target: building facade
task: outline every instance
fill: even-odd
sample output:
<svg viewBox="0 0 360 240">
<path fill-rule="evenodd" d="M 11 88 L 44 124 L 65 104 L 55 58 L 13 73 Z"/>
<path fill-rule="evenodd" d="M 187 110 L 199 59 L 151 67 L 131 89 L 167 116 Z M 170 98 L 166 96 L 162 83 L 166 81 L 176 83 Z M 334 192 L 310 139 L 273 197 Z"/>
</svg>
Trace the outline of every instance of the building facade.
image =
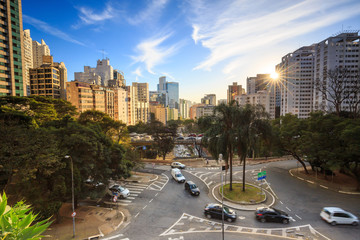
<svg viewBox="0 0 360 240">
<path fill-rule="evenodd" d="M 24 73 L 24 82 L 26 86 L 26 95 L 29 96 L 30 94 L 30 80 L 29 69 L 33 68 L 33 56 L 32 43 L 32 39 L 30 35 L 30 30 L 28 29 L 23 31 L 23 44 L 24 56 L 23 54 L 24 61 L 24 65 L 23 69 Z"/>
<path fill-rule="evenodd" d="M 192 106 L 191 101 L 183 99 L 179 99 L 179 114 L 181 119 L 189 119 L 190 117 L 190 107 Z"/>
<path fill-rule="evenodd" d="M 313 100 L 314 76 L 314 46 L 306 46 L 284 56 L 280 64 L 276 67 L 280 75 L 281 98 L 280 115 L 283 116 L 288 113 L 296 115 L 300 118 L 307 118 L 312 110 Z"/>
<path fill-rule="evenodd" d="M 228 87 L 227 94 L 227 103 L 229 103 L 234 100 L 236 96 L 241 96 L 239 95 L 245 94 L 245 90 L 246 89 L 242 88 L 242 85 L 238 85 L 237 82 L 233 82 L 233 85 L 229 85 Z"/>
<path fill-rule="evenodd" d="M 329 70 L 334 70 L 337 68 L 346 68 L 348 72 L 348 76 L 343 79 L 342 87 L 350 89 L 356 84 L 359 85 L 360 63 L 360 37 L 358 33 L 360 31 L 347 31 L 334 36 L 330 37 L 314 45 L 315 54 L 314 55 L 315 60 L 314 73 L 314 81 L 321 83 L 322 86 L 327 86 L 329 93 L 333 93 L 329 87 L 330 83 L 328 75 Z M 314 88 L 313 106 L 314 110 L 334 111 L 332 104 L 325 98 L 324 93 L 322 93 L 316 88 Z M 360 95 L 349 94 L 351 95 L 341 103 L 341 110 L 345 111 L 349 111 L 354 102 L 358 102 Z M 347 93 L 343 92 L 342 98 Z M 328 93 L 328 99 L 330 96 Z"/>
<path fill-rule="evenodd" d="M 36 95 L 49 97 L 57 99 L 61 98 L 60 81 L 60 72 L 57 68 L 50 64 L 49 65 L 43 64 L 42 66 L 37 68 L 33 68 L 29 70 L 30 78 L 30 83 L 31 95 Z"/>
<path fill-rule="evenodd" d="M 91 83 L 89 82 L 94 82 L 96 85 L 109 86 L 108 81 L 114 79 L 114 71 L 112 66 L 111 66 L 108 58 L 100 60 L 97 60 L 97 64 L 96 68 L 92 68 L 89 66 L 84 66 L 84 72 L 75 72 L 74 74 L 75 80 L 86 82 Z M 98 81 L 100 76 L 101 84 L 100 82 L 100 85 Z"/>
<path fill-rule="evenodd" d="M 25 76 L 23 69 L 24 63 L 23 40 L 22 9 L 21 0 L 14 1 L 8 0 L 0 1 L 0 14 L 1 18 L 0 33 L 1 37 L 0 38 L 0 96 L 26 96 L 27 93 L 26 88 L 26 84 L 24 80 Z"/>
<path fill-rule="evenodd" d="M 37 68 L 43 65 L 43 56 L 50 56 L 50 50 L 48 46 L 42 38 L 41 43 L 40 43 L 34 40 L 35 41 L 32 41 L 33 59 L 33 68 Z"/>
<path fill-rule="evenodd" d="M 201 99 L 201 103 L 203 104 L 216 106 L 216 95 L 214 94 L 207 94 L 204 96 L 205 97 Z"/>
</svg>

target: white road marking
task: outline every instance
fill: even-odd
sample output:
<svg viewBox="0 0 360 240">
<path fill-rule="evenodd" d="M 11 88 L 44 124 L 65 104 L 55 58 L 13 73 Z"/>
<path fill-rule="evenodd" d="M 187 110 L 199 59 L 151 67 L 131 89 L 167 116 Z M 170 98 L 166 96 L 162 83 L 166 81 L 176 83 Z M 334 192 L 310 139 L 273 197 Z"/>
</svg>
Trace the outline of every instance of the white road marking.
<svg viewBox="0 0 360 240">
<path fill-rule="evenodd" d="M 302 218 L 295 214 L 295 216 L 301 220 L 302 220 Z"/>
<path fill-rule="evenodd" d="M 282 203 L 284 202 L 280 201 L 281 204 L 284 204 Z"/>
<path fill-rule="evenodd" d="M 202 180 L 205 181 L 209 178 L 206 177 Z"/>
<path fill-rule="evenodd" d="M 158 194 L 157 192 L 155 195 L 155 198 Z"/>
<path fill-rule="evenodd" d="M 127 197 L 127 199 L 132 199 L 132 200 L 136 198 L 132 197 Z"/>
<path fill-rule="evenodd" d="M 148 202 L 150 203 L 154 200 L 152 199 Z"/>
<path fill-rule="evenodd" d="M 323 185 L 320 185 L 320 187 L 327 189 L 328 189 L 328 187 Z"/>
<path fill-rule="evenodd" d="M 138 196 L 138 194 L 136 194 L 130 193 L 130 196 Z"/>
<path fill-rule="evenodd" d="M 135 219 L 139 214 L 140 212 L 139 212 L 135 215 Z"/>
<path fill-rule="evenodd" d="M 210 186 L 213 182 L 214 181 L 211 181 L 206 185 Z"/>
<path fill-rule="evenodd" d="M 290 211 L 292 210 L 287 207 L 285 208 L 289 211 Z"/>
<path fill-rule="evenodd" d="M 106 238 L 100 238 L 103 240 L 109 240 L 117 238 L 123 236 L 123 234 L 120 234 Z"/>
<path fill-rule="evenodd" d="M 133 189 L 130 193 L 130 194 L 134 193 L 139 194 L 143 192 L 141 191 L 133 191 Z"/>
<path fill-rule="evenodd" d="M 147 206 L 146 204 L 143 208 L 143 211 Z"/>
<path fill-rule="evenodd" d="M 308 182 L 312 184 L 314 184 L 314 182 L 309 180 L 305 180 Z"/>
<path fill-rule="evenodd" d="M 126 203 L 130 203 L 133 201 L 129 200 L 119 199 L 116 201 Z"/>
</svg>

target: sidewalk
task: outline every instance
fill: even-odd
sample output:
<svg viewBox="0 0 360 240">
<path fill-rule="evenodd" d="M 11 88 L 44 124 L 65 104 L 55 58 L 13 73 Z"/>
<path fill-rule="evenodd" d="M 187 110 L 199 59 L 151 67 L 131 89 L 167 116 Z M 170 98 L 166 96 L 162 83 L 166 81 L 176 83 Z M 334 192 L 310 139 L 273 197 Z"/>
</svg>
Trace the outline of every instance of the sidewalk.
<svg viewBox="0 0 360 240">
<path fill-rule="evenodd" d="M 302 167 L 289 170 L 290 175 L 299 179 L 299 180 L 308 182 L 308 183 L 317 185 L 323 188 L 345 194 L 360 195 L 360 191 L 357 190 L 357 183 L 355 179 L 349 176 L 336 171 L 334 176 L 324 176 L 324 174 L 318 173 L 313 172 L 308 165 L 307 169 L 309 173 L 307 175 Z"/>
<path fill-rule="evenodd" d="M 76 210 L 75 225 L 75 239 L 79 240 L 88 239 L 97 239 L 102 236 L 109 234 L 121 227 L 123 223 L 130 220 L 131 216 L 126 208 L 119 206 L 115 206 L 112 208 L 101 207 L 100 205 L 96 205 L 96 201 L 83 200 L 79 202 L 79 206 Z M 52 224 L 48 230 L 43 234 L 47 239 L 64 240 L 72 239 L 73 233 L 73 223 L 71 215 L 72 213 L 72 207 L 71 203 L 64 203 L 59 212 L 59 221 Z M 129 178 L 121 181 L 144 183 L 148 183 L 157 179 L 157 175 L 147 173 L 133 172 L 133 175 Z M 101 202 L 101 199 L 97 200 Z"/>
</svg>

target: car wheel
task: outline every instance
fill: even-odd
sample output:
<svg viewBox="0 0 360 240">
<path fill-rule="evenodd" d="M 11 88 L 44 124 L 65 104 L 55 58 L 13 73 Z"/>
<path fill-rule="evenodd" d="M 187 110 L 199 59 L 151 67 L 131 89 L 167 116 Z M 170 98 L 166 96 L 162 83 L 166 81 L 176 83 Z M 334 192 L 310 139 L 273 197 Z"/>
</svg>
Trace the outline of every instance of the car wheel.
<svg viewBox="0 0 360 240">
<path fill-rule="evenodd" d="M 331 221 L 331 225 L 334 226 L 337 224 L 334 220 L 332 223 Z"/>
<path fill-rule="evenodd" d="M 260 221 L 260 222 L 265 223 L 266 221 L 266 219 L 265 218 L 261 218 Z"/>
<path fill-rule="evenodd" d="M 232 222 L 233 220 L 231 218 L 227 218 L 228 223 L 229 222 Z"/>
<path fill-rule="evenodd" d="M 212 215 L 208 214 L 205 216 L 210 219 L 212 217 L 210 216 Z"/>
<path fill-rule="evenodd" d="M 358 224 L 358 222 L 353 222 L 352 224 L 353 226 L 357 226 Z"/>
<path fill-rule="evenodd" d="M 121 199 L 124 199 L 124 196 L 123 195 L 119 195 L 120 200 Z"/>
<path fill-rule="evenodd" d="M 288 224 L 289 222 L 289 220 L 285 219 L 281 222 L 284 224 Z"/>
</svg>

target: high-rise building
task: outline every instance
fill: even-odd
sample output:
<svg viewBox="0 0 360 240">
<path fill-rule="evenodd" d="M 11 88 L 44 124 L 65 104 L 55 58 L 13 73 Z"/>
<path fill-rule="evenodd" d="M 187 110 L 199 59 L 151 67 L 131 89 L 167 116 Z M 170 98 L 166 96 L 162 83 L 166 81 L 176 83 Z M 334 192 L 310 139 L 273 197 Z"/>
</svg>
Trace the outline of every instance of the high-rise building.
<svg viewBox="0 0 360 240">
<path fill-rule="evenodd" d="M 276 68 L 280 75 L 281 98 L 280 115 L 284 116 L 285 114 L 290 113 L 296 115 L 300 118 L 307 118 L 312 110 L 313 100 L 314 76 L 314 45 L 310 46 L 304 46 L 295 51 L 284 56 L 281 62 Z"/>
<path fill-rule="evenodd" d="M 344 77 L 341 87 L 345 87 L 350 91 L 355 82 L 359 81 L 360 67 L 360 37 L 358 33 L 360 31 L 347 31 L 328 38 L 314 45 L 315 54 L 314 79 L 315 82 L 319 82 L 323 86 L 327 86 L 327 92 L 332 92 L 329 86 L 330 84 L 328 73 L 329 70 L 333 71 L 337 68 L 346 68 L 349 76 Z M 331 103 L 332 100 L 330 94 L 328 94 L 328 99 L 325 98 L 324 93 L 322 93 L 314 86 L 314 93 L 313 104 L 314 110 L 323 110 L 327 111 L 330 110 L 335 111 L 334 107 Z M 346 111 L 350 111 L 350 106 L 355 102 L 359 100 L 360 96 L 358 95 L 350 94 L 350 96 L 342 102 L 340 110 Z M 342 94 L 341 99 L 346 94 L 345 90 Z"/>
<path fill-rule="evenodd" d="M 227 94 L 227 102 L 229 103 L 234 100 L 236 96 L 241 96 L 239 95 L 245 94 L 245 90 L 246 89 L 242 88 L 242 85 L 238 85 L 237 82 L 233 82 L 233 85 L 229 85 L 228 87 Z"/>
<path fill-rule="evenodd" d="M 149 87 L 148 83 L 141 83 L 133 82 L 132 85 L 131 90 L 131 94 L 130 98 L 133 106 L 133 122 L 135 122 L 131 124 L 135 124 L 139 122 L 147 123 L 149 119 L 149 113 L 150 115 L 149 106 Z"/>
<path fill-rule="evenodd" d="M 59 70 L 60 74 L 60 95 L 61 99 L 66 99 L 66 91 L 67 73 L 67 69 L 63 61 L 59 63 L 57 62 L 53 62 L 53 66 L 57 68 Z"/>
<path fill-rule="evenodd" d="M 101 80 L 101 85 L 105 86 L 109 86 L 108 81 L 114 79 L 114 72 L 113 68 L 110 64 L 108 57 L 107 59 L 98 60 L 96 68 L 92 68 L 88 66 L 84 66 L 84 72 L 75 72 L 74 74 L 75 80 L 81 81 L 83 82 L 96 81 L 96 84 L 98 84 L 98 76 L 100 76 Z"/>
<path fill-rule="evenodd" d="M 266 90 L 271 81 L 270 74 L 257 74 L 257 76 L 255 77 L 248 77 L 247 80 L 247 89 L 246 93 L 248 94 L 252 94 L 257 93 L 257 92 L 262 90 Z"/>
<path fill-rule="evenodd" d="M 218 105 L 223 104 L 227 104 L 227 99 L 219 99 L 217 103 Z"/>
<path fill-rule="evenodd" d="M 0 34 L 1 35 L 0 42 L 0 96 L 22 96 L 26 95 L 26 84 L 24 80 L 25 76 L 23 69 L 24 63 L 23 40 L 22 9 L 21 0 L 16 1 L 6 0 L 2 0 L 0 3 L 0 13 L 1 17 Z"/>
<path fill-rule="evenodd" d="M 43 63 L 43 56 L 50 56 L 50 50 L 48 46 L 42 38 L 41 43 L 40 43 L 34 40 L 35 41 L 32 41 L 33 59 L 33 68 L 37 68 L 41 66 Z"/>
<path fill-rule="evenodd" d="M 33 56 L 32 43 L 32 39 L 30 35 L 30 31 L 31 30 L 27 29 L 23 31 L 23 44 L 24 56 L 23 54 L 24 64 L 23 70 L 24 74 L 24 82 L 26 86 L 26 95 L 29 96 L 30 94 L 30 80 L 29 69 L 33 68 Z"/>
<path fill-rule="evenodd" d="M 189 119 L 190 117 L 190 108 L 192 104 L 191 105 L 191 101 L 183 99 L 179 99 L 179 110 L 180 118 L 183 119 Z"/>
<path fill-rule="evenodd" d="M 114 119 L 122 122 L 128 125 L 129 124 L 128 107 L 128 103 L 127 92 L 125 88 L 115 88 L 113 89 L 114 93 Z"/>
<path fill-rule="evenodd" d="M 150 112 L 154 114 L 156 120 L 160 121 L 161 122 L 165 125 L 166 125 L 168 118 L 168 108 L 167 108 L 160 104 L 150 104 Z"/>
<path fill-rule="evenodd" d="M 167 82 L 166 85 L 167 94 L 168 102 L 168 107 L 178 109 L 179 107 L 179 83 L 175 82 Z"/>
<path fill-rule="evenodd" d="M 203 104 L 216 106 L 216 95 L 214 94 L 207 94 L 204 96 L 205 97 L 201 99 L 201 103 Z"/>
<path fill-rule="evenodd" d="M 57 68 L 52 65 L 48 65 L 44 64 L 41 67 L 35 68 L 30 69 L 30 81 L 31 95 L 36 95 L 49 97 L 58 99 L 61 97 L 60 90 L 60 72 Z"/>
</svg>

